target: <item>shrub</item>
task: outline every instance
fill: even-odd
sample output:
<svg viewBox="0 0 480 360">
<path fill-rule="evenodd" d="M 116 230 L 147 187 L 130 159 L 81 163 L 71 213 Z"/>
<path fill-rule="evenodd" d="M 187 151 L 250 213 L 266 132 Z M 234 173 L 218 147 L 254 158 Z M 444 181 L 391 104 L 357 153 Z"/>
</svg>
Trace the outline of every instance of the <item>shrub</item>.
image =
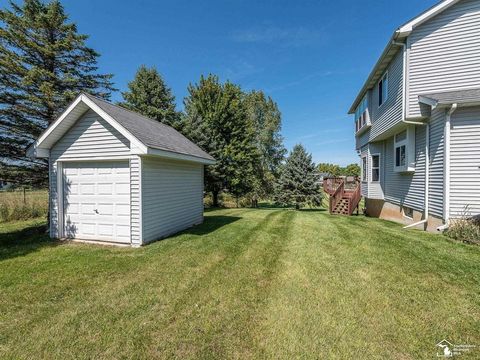
<svg viewBox="0 0 480 360">
<path fill-rule="evenodd" d="M 480 219 L 470 216 L 468 211 L 468 207 L 466 207 L 462 215 L 459 219 L 452 220 L 451 224 L 445 234 L 451 238 L 460 241 L 467 243 L 474 244 L 480 244 Z"/>
</svg>

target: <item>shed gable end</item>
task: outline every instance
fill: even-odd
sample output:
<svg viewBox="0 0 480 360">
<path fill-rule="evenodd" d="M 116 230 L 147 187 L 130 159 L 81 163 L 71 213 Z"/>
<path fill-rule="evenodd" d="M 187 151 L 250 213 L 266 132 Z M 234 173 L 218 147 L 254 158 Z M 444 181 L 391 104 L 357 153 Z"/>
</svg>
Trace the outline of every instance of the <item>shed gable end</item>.
<svg viewBox="0 0 480 360">
<path fill-rule="evenodd" d="M 130 142 L 106 121 L 92 110 L 88 110 L 63 136 L 51 149 L 51 161 L 62 160 L 88 159 L 103 158 L 124 158 L 130 155 Z"/>
</svg>

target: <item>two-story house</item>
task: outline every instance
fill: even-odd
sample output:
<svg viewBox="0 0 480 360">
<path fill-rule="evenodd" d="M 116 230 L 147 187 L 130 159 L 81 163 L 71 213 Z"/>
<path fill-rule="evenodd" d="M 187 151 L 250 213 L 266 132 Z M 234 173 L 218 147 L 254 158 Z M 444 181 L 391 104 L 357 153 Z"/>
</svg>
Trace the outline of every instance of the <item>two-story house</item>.
<svg viewBox="0 0 480 360">
<path fill-rule="evenodd" d="M 362 194 L 366 200 L 366 211 L 369 215 L 397 221 L 431 230 L 444 228 L 452 219 L 462 216 L 466 210 L 469 215 L 480 215 L 480 0 L 444 0 L 396 30 L 352 105 L 349 113 L 355 116 L 356 148 L 361 157 L 362 179 Z"/>
</svg>

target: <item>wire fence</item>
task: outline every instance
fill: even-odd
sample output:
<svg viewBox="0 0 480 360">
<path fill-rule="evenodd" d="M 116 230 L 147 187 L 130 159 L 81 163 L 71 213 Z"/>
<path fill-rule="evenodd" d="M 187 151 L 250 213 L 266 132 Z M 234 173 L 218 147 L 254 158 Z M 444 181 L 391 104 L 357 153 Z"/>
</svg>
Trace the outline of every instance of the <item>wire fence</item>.
<svg viewBox="0 0 480 360">
<path fill-rule="evenodd" d="M 48 207 L 48 191 L 46 190 L 18 189 L 13 190 L 0 191 L 0 222 L 29 219 L 32 218 L 44 217 L 47 215 Z"/>
</svg>

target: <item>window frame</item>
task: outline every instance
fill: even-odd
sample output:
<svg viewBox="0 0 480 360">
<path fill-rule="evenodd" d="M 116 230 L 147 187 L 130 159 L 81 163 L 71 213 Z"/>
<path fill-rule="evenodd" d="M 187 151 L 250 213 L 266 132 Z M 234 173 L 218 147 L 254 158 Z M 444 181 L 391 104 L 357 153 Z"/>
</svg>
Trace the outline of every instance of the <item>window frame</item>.
<svg viewBox="0 0 480 360">
<path fill-rule="evenodd" d="M 379 183 L 381 180 L 381 157 L 380 153 L 374 153 L 370 155 L 371 161 L 371 169 L 370 167 L 371 181 L 373 183 Z M 374 180 L 373 173 L 374 169 L 378 170 L 378 180 Z M 374 163 L 373 159 L 374 157 L 378 157 L 378 167 L 374 167 Z"/>
<path fill-rule="evenodd" d="M 378 107 L 381 108 L 387 101 L 389 97 L 389 88 L 388 90 L 389 84 L 389 78 L 388 69 L 382 76 L 379 81 L 377 85 L 378 97 Z M 381 100 L 382 102 L 379 101 Z"/>
<path fill-rule="evenodd" d="M 355 118 L 355 133 L 357 134 L 361 132 L 370 126 L 369 111 L 369 105 L 370 101 L 369 97 L 369 93 L 367 92 L 357 107 L 354 114 Z"/>
<path fill-rule="evenodd" d="M 368 181 L 368 157 L 366 153 L 365 155 L 361 157 L 362 164 L 361 171 L 361 179 L 363 183 L 367 183 Z"/>
<path fill-rule="evenodd" d="M 399 171 L 403 171 L 407 168 L 408 158 L 408 138 L 409 134 L 407 129 L 404 130 L 394 135 L 394 164 L 395 170 Z M 403 146 L 404 150 L 404 162 L 402 165 L 399 161 L 398 156 L 397 149 L 401 149 Z M 397 138 L 401 133 L 405 133 L 405 138 L 401 140 L 398 141 Z M 400 157 L 401 155 L 401 150 L 400 151 Z"/>
<path fill-rule="evenodd" d="M 414 209 L 410 207 L 406 206 L 402 206 L 403 214 L 404 218 L 406 218 L 410 220 L 413 220 L 414 214 Z M 410 214 L 411 212 L 411 216 Z"/>
</svg>

